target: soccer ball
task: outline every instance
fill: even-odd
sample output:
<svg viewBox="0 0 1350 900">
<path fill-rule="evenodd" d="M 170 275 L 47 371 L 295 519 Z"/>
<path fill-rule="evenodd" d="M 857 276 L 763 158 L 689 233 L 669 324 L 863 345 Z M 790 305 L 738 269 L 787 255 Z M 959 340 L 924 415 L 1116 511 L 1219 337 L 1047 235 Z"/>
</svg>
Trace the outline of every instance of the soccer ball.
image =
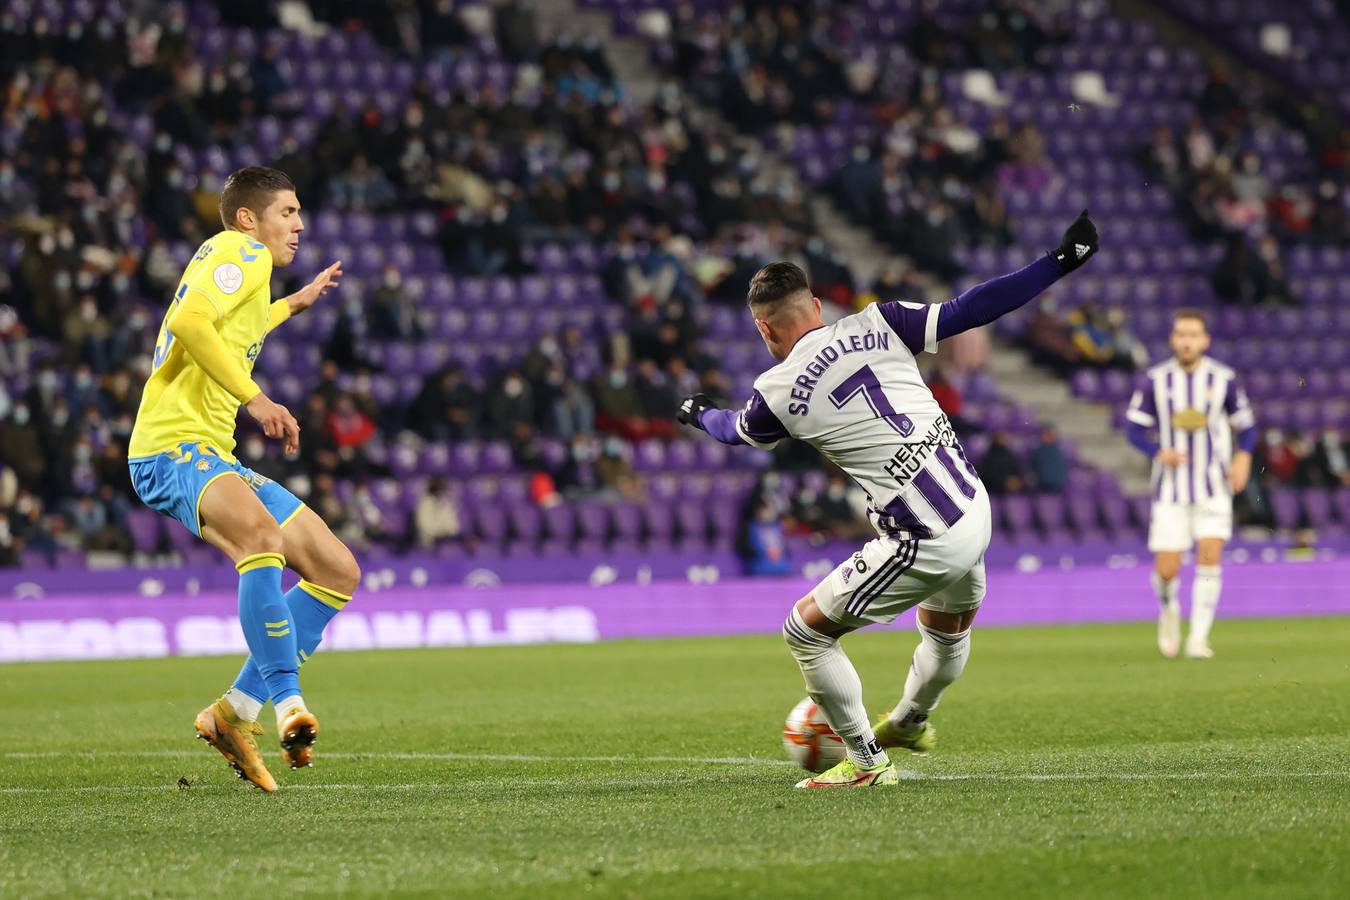
<svg viewBox="0 0 1350 900">
<path fill-rule="evenodd" d="M 844 740 L 834 733 L 815 701 L 807 697 L 797 704 L 788 715 L 783 734 L 784 747 L 790 759 L 808 771 L 814 773 L 821 773 L 842 761 L 846 754 Z"/>
</svg>

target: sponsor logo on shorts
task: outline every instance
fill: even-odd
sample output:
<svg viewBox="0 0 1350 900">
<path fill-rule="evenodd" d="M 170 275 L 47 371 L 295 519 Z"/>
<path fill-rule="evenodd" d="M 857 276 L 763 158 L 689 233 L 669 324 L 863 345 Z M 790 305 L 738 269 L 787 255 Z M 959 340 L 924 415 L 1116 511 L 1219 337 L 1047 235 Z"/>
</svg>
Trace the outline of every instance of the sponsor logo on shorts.
<svg viewBox="0 0 1350 900">
<path fill-rule="evenodd" d="M 846 566 L 841 570 L 841 580 L 846 585 L 849 581 L 853 571 L 852 567 Z"/>
</svg>

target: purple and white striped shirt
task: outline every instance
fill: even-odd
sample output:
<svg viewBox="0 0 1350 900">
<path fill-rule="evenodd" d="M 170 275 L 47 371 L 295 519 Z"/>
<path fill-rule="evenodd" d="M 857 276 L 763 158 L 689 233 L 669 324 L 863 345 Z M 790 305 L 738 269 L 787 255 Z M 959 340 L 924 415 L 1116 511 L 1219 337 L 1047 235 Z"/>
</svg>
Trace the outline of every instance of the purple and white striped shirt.
<svg viewBox="0 0 1350 900">
<path fill-rule="evenodd" d="M 978 495 L 979 479 L 917 367 L 916 356 L 923 352 L 935 353 L 939 340 L 988 323 L 1026 303 L 1063 275 L 1058 263 L 1048 254 L 1019 270 L 974 286 L 949 302 L 929 305 L 899 301 L 880 303 L 802 335 L 785 360 L 761 375 L 744 410 L 703 410 L 699 423 L 718 441 L 770 448 L 787 436 L 808 442 L 848 474 L 868 493 L 870 518 L 880 535 L 901 539 L 926 539 L 944 533 L 965 515 Z"/>
<path fill-rule="evenodd" d="M 736 431 L 746 443 L 766 449 L 788 436 L 808 442 L 852 477 L 867 492 L 872 521 L 880 534 L 901 538 L 932 538 L 944 532 L 962 518 L 977 494 L 978 475 L 966 459 L 951 426 L 921 376 L 913 353 L 936 350 L 938 306 L 879 304 L 804 335 L 784 361 L 758 377 L 750 401 L 736 419 Z M 913 337 L 914 351 L 905 337 Z"/>
<path fill-rule="evenodd" d="M 1189 374 L 1175 358 L 1151 368 L 1141 378 L 1125 416 L 1130 425 L 1158 431 L 1158 449 L 1179 451 L 1187 455 L 1186 462 L 1176 468 L 1165 466 L 1155 460 L 1153 468 L 1153 498 L 1162 503 L 1192 504 L 1215 498 L 1231 498 L 1228 477 L 1234 450 L 1233 432 L 1254 434 L 1255 420 L 1253 410 L 1234 370 L 1205 356 Z"/>
</svg>

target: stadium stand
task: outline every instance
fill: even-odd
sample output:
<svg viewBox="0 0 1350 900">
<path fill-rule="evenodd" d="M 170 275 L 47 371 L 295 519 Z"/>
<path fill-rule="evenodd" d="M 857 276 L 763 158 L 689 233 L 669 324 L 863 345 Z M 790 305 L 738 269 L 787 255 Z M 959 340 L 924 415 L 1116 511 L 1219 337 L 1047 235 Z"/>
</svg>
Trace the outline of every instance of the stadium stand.
<svg viewBox="0 0 1350 900">
<path fill-rule="evenodd" d="M 0 19 L 6 97 L 0 131 L 4 255 L 0 318 L 0 563 L 77 567 L 89 552 L 199 562 L 209 557 L 199 543 L 132 502 L 123 451 L 163 304 L 183 262 L 216 227 L 213 199 L 223 175 L 238 166 L 270 162 L 292 174 L 311 213 L 293 278 L 341 257 L 349 276 L 332 302 L 284 326 L 260 357 L 260 381 L 301 417 L 306 443 L 299 459 L 281 459 L 255 434 L 241 434 L 242 455 L 296 490 L 355 545 L 377 554 L 416 548 L 447 557 L 702 553 L 734 547 L 744 510 L 766 489 L 778 495 L 798 541 L 816 543 L 850 525 L 846 502 L 820 518 L 831 476 L 785 452 L 775 459 L 676 436 L 669 423 L 675 397 L 697 388 L 736 403 L 766 359 L 738 303 L 749 276 L 762 261 L 784 255 L 806 265 L 820 293 L 846 310 L 880 293 L 996 275 L 1041 253 L 1065 221 L 1087 205 L 1133 242 L 1054 295 L 1061 309 L 1129 308 L 1128 331 L 1156 355 L 1172 306 L 1218 304 L 1209 277 L 1224 249 L 1188 231 L 1184 195 L 1142 176 L 1138 135 L 1159 126 L 1181 135 L 1209 81 L 1195 53 L 1166 48 L 1146 23 L 1083 13 L 1028 17 L 1018 4 L 946 3 L 936 16 L 905 0 L 817 6 L 805 17 L 764 2 L 724 15 L 713 5 L 587 3 L 613 13 L 619 31 L 646 33 L 656 62 L 695 86 L 690 97 L 668 82 L 646 106 L 630 99 L 595 43 L 540 39 L 527 5 L 418 6 L 416 28 L 354 5 L 310 3 L 315 20 L 300 28 L 236 21 L 240 7 L 93 1 L 12 3 Z M 1283 236 L 1292 308 L 1221 309 L 1217 353 L 1242 366 L 1270 352 L 1270 343 L 1231 336 L 1273 333 L 1299 370 L 1251 378 L 1262 421 L 1327 432 L 1345 422 L 1345 251 Z M 1063 440 L 1065 503 L 1018 474 L 999 503 L 1000 535 L 1009 547 L 1134 545 L 1142 534 L 1147 507 Z M 1018 472 L 1032 472 L 1041 422 L 982 371 L 947 370 L 972 459 L 1006 447 Z M 865 285 L 816 231 L 804 185 L 830 191 L 840 207 L 915 263 Z M 1268 178 L 1306 188 L 1313 169 L 1281 169 L 1310 156 L 1300 134 L 1283 126 L 1241 130 Z M 1346 494 L 1317 489 L 1272 496 L 1273 525 L 1350 525 Z M 1114 368 L 1068 369 L 1077 394 L 1123 407 L 1137 352 Z M 1057 100 L 1085 90 L 1110 102 L 1114 72 L 1141 70 L 1125 108 Z M 802 181 L 770 171 L 759 142 L 794 161 Z M 1008 338 L 1027 333 L 1032 311 L 1009 319 Z M 748 132 L 737 134 L 698 104 L 715 107 Z M 669 10 L 665 32 L 643 16 Z M 985 66 L 992 78 L 972 81 L 966 66 Z M 1099 72 L 1102 82 L 1075 83 L 1081 69 Z"/>
</svg>

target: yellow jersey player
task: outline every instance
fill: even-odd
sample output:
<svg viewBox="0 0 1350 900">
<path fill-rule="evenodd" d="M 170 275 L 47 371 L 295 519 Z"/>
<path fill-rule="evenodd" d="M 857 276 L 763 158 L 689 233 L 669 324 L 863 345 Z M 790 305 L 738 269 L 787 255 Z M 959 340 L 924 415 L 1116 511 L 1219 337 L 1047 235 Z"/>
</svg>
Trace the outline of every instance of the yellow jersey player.
<svg viewBox="0 0 1350 900">
<path fill-rule="evenodd" d="M 249 470 L 233 456 L 235 418 L 240 405 L 289 453 L 299 449 L 299 425 L 287 409 L 268 398 L 250 376 L 268 333 L 339 284 L 341 261 L 335 262 L 296 294 L 271 302 L 271 271 L 293 262 L 304 227 L 294 185 L 284 173 L 267 167 L 248 167 L 231 174 L 222 191 L 219 208 L 225 229 L 202 244 L 186 268 L 159 331 L 152 367 L 130 441 L 129 464 L 135 491 L 146 505 L 172 518 L 232 559 L 239 573 L 239 614 L 250 655 L 228 693 L 196 715 L 197 735 L 217 749 L 241 777 L 269 793 L 278 789 L 257 748 L 258 717 L 268 698 L 274 703 L 284 761 L 295 769 L 309 765 L 319 725 L 301 697 L 298 668 L 318 647 L 326 623 L 348 602 L 361 576 L 354 556 L 317 515 L 284 487 Z M 283 595 L 280 576 L 287 564 L 301 575 L 298 585 Z"/>
</svg>

